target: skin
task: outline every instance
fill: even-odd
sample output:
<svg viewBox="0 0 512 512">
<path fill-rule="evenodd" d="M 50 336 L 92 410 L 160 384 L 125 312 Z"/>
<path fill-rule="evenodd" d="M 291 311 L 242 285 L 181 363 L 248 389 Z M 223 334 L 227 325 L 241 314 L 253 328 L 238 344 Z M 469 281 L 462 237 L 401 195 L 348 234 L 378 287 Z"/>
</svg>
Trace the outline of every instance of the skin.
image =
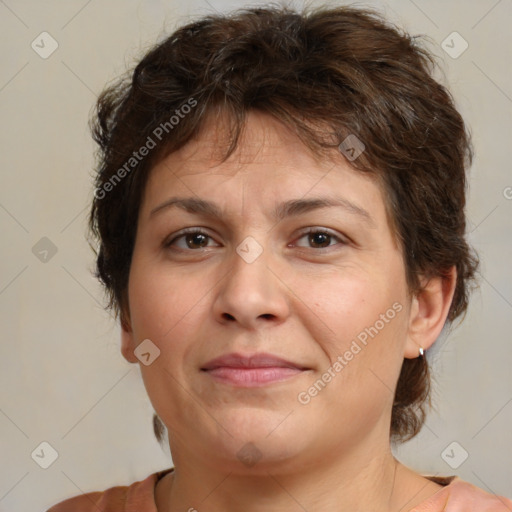
<svg viewBox="0 0 512 512">
<path fill-rule="evenodd" d="M 341 153 L 334 150 L 330 158 L 316 158 L 291 131 L 266 114 L 252 112 L 236 152 L 225 163 L 219 163 L 219 149 L 226 140 L 222 122 L 207 123 L 198 137 L 153 167 L 140 210 L 128 289 L 129 308 L 122 331 L 122 353 L 129 362 L 140 365 L 144 384 L 154 408 L 167 427 L 175 471 L 161 480 L 155 489 L 158 512 L 195 509 L 201 512 L 260 511 L 271 506 L 272 511 L 406 511 L 417 505 L 442 488 L 396 461 L 390 450 L 389 429 L 394 392 L 403 359 L 417 357 L 420 345 L 427 351 L 441 331 L 451 302 L 456 278 L 454 268 L 449 278 L 424 280 L 422 293 L 411 297 L 406 283 L 404 261 L 387 218 L 382 190 L 372 178 L 352 169 Z M 237 387 L 216 381 L 200 368 L 213 358 L 231 352 L 250 354 L 265 351 L 310 368 L 287 380 L 255 388 Z M 308 390 L 366 328 L 373 325 L 396 303 L 402 308 L 306 405 L 298 402 L 298 394 Z M 276 220 L 271 214 L 280 202 L 315 197 L 343 198 L 367 212 L 368 218 L 344 207 L 332 206 Z M 150 216 L 152 210 L 172 197 L 194 197 L 214 202 L 221 211 L 221 218 L 188 212 L 174 205 Z M 149 366 L 141 364 L 133 352 L 144 339 L 150 339 L 161 353 Z M 249 235 L 264 249 L 251 264 L 244 260 L 235 249 Z M 244 463 L 238 454 L 250 442 L 259 458 L 254 464 Z M 207 237 L 177 237 L 188 227 L 199 227 Z M 308 237 L 303 230 L 312 227 L 333 237 Z"/>
</svg>

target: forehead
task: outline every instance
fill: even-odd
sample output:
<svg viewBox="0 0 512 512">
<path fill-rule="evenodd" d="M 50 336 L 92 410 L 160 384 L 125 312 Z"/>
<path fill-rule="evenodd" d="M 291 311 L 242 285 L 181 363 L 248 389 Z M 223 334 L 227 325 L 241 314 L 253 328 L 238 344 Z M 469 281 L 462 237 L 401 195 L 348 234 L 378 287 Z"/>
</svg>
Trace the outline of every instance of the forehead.
<svg viewBox="0 0 512 512">
<path fill-rule="evenodd" d="M 316 168 L 331 167 L 335 163 L 343 163 L 343 157 L 336 151 L 332 151 L 330 155 L 320 156 L 310 151 L 293 131 L 272 116 L 258 111 L 251 111 L 248 115 L 241 132 L 237 147 L 226 161 L 225 157 L 228 148 L 232 141 L 231 124 L 227 114 L 209 115 L 204 121 L 198 134 L 181 148 L 170 155 L 170 160 L 175 166 L 174 172 L 177 176 L 199 172 L 207 174 L 225 174 L 230 171 L 234 173 L 244 171 L 244 166 L 259 165 L 272 162 L 277 171 L 282 167 L 299 168 L 309 165 Z"/>
<path fill-rule="evenodd" d="M 197 136 L 178 150 L 171 153 L 155 165 L 150 174 L 143 203 L 144 215 L 171 195 L 205 197 L 214 200 L 226 209 L 231 203 L 234 209 L 241 201 L 240 194 L 244 194 L 244 203 L 251 204 L 251 196 L 258 199 L 256 206 L 271 209 L 279 202 L 294 199 L 319 196 L 336 198 L 340 196 L 356 204 L 364 202 L 376 218 L 387 217 L 381 188 L 373 175 L 353 169 L 342 154 L 336 149 L 321 155 L 312 152 L 293 131 L 271 116 L 256 111 L 249 114 L 235 150 L 226 161 L 222 161 L 231 140 L 230 125 L 226 118 L 210 116 Z"/>
</svg>

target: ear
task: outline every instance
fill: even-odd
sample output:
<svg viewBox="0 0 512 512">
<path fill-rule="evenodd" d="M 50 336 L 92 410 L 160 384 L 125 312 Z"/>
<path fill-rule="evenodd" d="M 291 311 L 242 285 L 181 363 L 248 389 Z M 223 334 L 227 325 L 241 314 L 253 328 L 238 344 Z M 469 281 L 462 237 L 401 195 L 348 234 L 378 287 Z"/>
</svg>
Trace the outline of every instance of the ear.
<svg viewBox="0 0 512 512">
<path fill-rule="evenodd" d="M 136 345 L 131 325 L 131 321 L 129 315 L 121 314 L 121 350 L 122 354 L 127 361 L 131 363 L 138 363 L 139 361 L 134 352 Z"/>
<path fill-rule="evenodd" d="M 443 276 L 423 280 L 421 284 L 422 288 L 413 299 L 411 304 L 408 334 L 404 353 L 404 357 L 411 359 L 418 357 L 420 347 L 426 350 L 431 347 L 438 337 L 445 323 L 452 301 L 455 289 L 457 276 L 455 266 L 453 266 L 448 273 Z"/>
</svg>

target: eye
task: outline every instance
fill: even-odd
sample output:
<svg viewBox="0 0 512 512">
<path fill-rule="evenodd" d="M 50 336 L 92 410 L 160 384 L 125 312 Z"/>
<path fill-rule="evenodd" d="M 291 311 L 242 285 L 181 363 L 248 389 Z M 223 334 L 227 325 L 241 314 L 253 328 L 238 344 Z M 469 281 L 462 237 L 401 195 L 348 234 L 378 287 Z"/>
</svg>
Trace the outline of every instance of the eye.
<svg viewBox="0 0 512 512">
<path fill-rule="evenodd" d="M 168 242 L 164 242 L 165 248 L 173 247 L 179 250 L 196 250 L 211 247 L 219 246 L 210 235 L 200 228 L 187 228 L 171 238 Z M 296 242 L 296 247 L 306 247 L 316 249 L 323 249 L 340 244 L 345 245 L 347 242 L 340 236 L 331 232 L 324 228 L 310 228 L 297 239 L 299 241 L 305 239 L 306 243 L 300 243 Z"/>
<path fill-rule="evenodd" d="M 329 247 L 341 243 L 342 245 L 346 244 L 346 241 L 340 237 L 340 236 L 330 232 L 331 231 L 321 228 L 310 228 L 297 240 L 306 239 L 307 245 L 296 243 L 297 246 L 302 247 L 306 246 L 307 247 L 317 249 L 321 249 Z M 333 241 L 336 241 L 336 243 L 332 244 Z"/>
<path fill-rule="evenodd" d="M 191 228 L 184 230 L 176 236 L 175 236 L 169 241 L 164 243 L 165 248 L 173 246 L 181 250 L 186 250 L 190 249 L 195 250 L 209 247 L 208 242 L 213 241 L 212 237 L 199 228 Z M 219 245 L 217 244 L 213 246 Z"/>
</svg>

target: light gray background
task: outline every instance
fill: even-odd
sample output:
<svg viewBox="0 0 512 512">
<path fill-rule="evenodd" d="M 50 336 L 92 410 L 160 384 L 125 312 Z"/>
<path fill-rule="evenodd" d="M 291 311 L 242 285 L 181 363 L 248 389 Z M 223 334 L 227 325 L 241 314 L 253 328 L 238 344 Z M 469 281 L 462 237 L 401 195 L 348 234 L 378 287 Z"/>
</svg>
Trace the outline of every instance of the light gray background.
<svg viewBox="0 0 512 512">
<path fill-rule="evenodd" d="M 93 143 L 86 126 L 90 110 L 103 84 L 121 73 L 154 42 L 193 16 L 250 4 L 220 0 L 159 1 L 113 0 L 34 1 L 0 0 L 0 30 L 2 37 L 0 79 L 1 172 L 0 223 L 2 234 L 0 297 L 2 327 L 0 421 L 1 448 L 0 483 L 0 511 L 40 511 L 71 495 L 133 482 L 172 464 L 154 439 L 151 424 L 152 411 L 137 366 L 126 363 L 119 351 L 119 328 L 102 309 L 102 290 L 91 275 L 93 256 L 85 240 L 86 217 L 92 194 Z M 510 321 L 512 310 L 511 238 L 512 230 L 512 179 L 510 164 L 512 87 L 511 0 L 454 1 L 396 0 L 358 4 L 374 6 L 412 33 L 430 35 L 458 105 L 473 132 L 476 158 L 470 174 L 471 188 L 469 199 L 470 238 L 482 258 L 481 289 L 474 295 L 466 321 L 436 348 L 435 406 L 421 435 L 396 452 L 403 461 L 424 474 L 458 475 L 490 492 L 512 496 L 512 398 Z M 42 59 L 30 46 L 42 31 L 48 31 L 60 46 L 48 59 Z M 456 60 L 446 54 L 440 43 L 455 30 L 470 44 Z M 48 469 L 41 469 L 30 455 L 45 440 L 60 454 Z M 58 252 L 44 263 L 31 250 L 42 237 L 49 237 Z M 454 440 L 461 445 L 447 451 L 452 460 L 460 460 L 465 449 L 470 457 L 453 470 L 440 455 Z"/>
</svg>

